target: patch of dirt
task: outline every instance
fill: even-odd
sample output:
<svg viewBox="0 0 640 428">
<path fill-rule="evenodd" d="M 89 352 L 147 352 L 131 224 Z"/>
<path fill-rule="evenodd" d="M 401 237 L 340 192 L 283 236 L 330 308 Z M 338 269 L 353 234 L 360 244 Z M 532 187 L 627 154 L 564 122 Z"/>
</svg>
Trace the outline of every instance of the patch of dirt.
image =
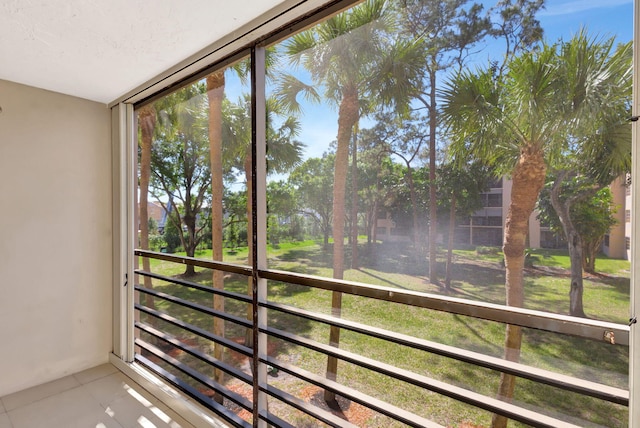
<svg viewBox="0 0 640 428">
<path fill-rule="evenodd" d="M 372 410 L 359 404 L 340 396 L 335 397 L 339 408 L 333 408 L 328 405 L 324 399 L 324 390 L 314 385 L 310 385 L 302 389 L 300 393 L 300 398 L 309 403 L 317 407 L 330 412 L 337 416 L 358 426 L 365 427 L 366 423 L 374 414 Z"/>
<path fill-rule="evenodd" d="M 234 383 L 226 386 L 228 389 L 242 396 L 251 402 L 253 398 L 252 386 L 242 383 Z M 237 414 L 241 418 L 247 421 L 251 421 L 253 416 L 251 411 L 245 409 L 230 401 L 226 399 L 224 405 L 230 410 Z"/>
</svg>

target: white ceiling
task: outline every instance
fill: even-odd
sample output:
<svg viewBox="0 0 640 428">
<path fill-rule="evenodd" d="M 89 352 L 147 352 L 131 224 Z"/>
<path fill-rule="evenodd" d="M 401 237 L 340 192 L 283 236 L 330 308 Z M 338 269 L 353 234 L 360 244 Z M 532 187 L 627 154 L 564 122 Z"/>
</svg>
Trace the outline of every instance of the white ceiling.
<svg viewBox="0 0 640 428">
<path fill-rule="evenodd" d="M 0 79 L 12 81 L 104 103 L 112 101 L 261 15 L 285 0 L 0 0 Z"/>
</svg>

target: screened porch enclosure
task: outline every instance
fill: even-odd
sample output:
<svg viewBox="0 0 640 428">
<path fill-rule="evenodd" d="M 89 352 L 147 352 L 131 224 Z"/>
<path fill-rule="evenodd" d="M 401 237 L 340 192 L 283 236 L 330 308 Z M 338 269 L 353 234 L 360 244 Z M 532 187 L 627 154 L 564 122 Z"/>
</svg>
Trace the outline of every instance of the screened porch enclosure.
<svg viewBox="0 0 640 428">
<path fill-rule="evenodd" d="M 134 287 L 122 294 L 121 354 L 174 386 L 232 426 L 447 426 L 628 426 L 634 417 L 632 376 L 634 336 L 632 260 L 608 258 L 599 250 L 633 243 L 632 164 L 634 122 L 630 122 L 633 86 L 632 22 L 628 22 L 603 36 L 577 17 L 560 32 L 533 2 L 519 14 L 502 2 L 482 5 L 374 0 L 331 3 L 237 48 L 171 86 L 117 107 L 129 133 L 122 151 L 131 168 L 121 176 L 131 186 L 134 220 L 122 242 L 128 252 L 121 269 L 134 277 Z"/>
</svg>

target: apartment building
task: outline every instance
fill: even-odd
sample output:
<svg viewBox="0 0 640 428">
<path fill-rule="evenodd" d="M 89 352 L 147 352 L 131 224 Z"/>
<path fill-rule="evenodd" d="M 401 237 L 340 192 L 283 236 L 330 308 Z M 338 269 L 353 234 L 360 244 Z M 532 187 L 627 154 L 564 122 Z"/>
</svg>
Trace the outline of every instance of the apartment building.
<svg viewBox="0 0 640 428">
<path fill-rule="evenodd" d="M 488 190 L 482 194 L 483 207 L 467 219 L 463 220 L 456 228 L 456 242 L 462 244 L 490 246 L 501 246 L 503 242 L 504 227 L 508 210 L 512 185 L 512 181 L 507 178 L 501 178 L 491 183 Z M 614 204 L 617 208 L 615 216 L 617 223 L 605 237 L 603 243 L 603 252 L 610 257 L 630 260 L 631 214 L 631 195 L 630 178 L 619 178 L 611 184 L 610 188 L 613 196 Z M 567 248 L 562 234 L 555 233 L 539 220 L 535 210 L 529 219 L 529 248 Z"/>
</svg>

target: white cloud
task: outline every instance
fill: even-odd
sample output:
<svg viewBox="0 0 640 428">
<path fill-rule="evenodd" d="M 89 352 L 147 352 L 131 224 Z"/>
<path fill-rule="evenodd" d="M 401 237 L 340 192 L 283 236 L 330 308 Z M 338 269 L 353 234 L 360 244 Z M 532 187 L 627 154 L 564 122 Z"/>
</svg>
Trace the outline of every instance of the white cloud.
<svg viewBox="0 0 640 428">
<path fill-rule="evenodd" d="M 547 4 L 545 9 L 539 13 L 539 16 L 554 16 L 571 14 L 601 8 L 608 8 L 628 4 L 632 4 L 633 0 L 572 0 L 568 1 L 556 1 L 548 3 Z"/>
</svg>

